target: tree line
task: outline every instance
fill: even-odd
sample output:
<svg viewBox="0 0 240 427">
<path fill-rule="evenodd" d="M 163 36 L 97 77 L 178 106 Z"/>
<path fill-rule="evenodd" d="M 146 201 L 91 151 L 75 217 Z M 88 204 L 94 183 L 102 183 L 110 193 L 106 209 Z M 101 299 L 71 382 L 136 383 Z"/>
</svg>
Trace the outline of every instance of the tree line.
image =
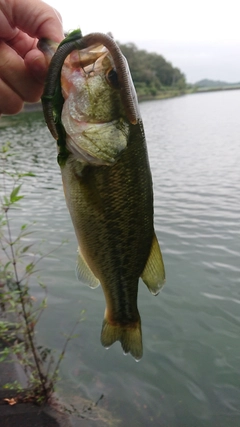
<svg viewBox="0 0 240 427">
<path fill-rule="evenodd" d="M 163 56 L 156 53 L 150 53 L 145 50 L 139 50 L 135 44 L 131 43 L 124 44 L 118 43 L 119 46 L 123 54 L 126 58 L 128 62 L 132 77 L 139 98 L 146 96 L 159 96 L 162 92 L 173 91 L 178 91 L 183 92 L 186 88 L 186 82 L 185 75 L 181 72 L 179 68 L 173 67 L 171 63 L 167 61 Z"/>
</svg>

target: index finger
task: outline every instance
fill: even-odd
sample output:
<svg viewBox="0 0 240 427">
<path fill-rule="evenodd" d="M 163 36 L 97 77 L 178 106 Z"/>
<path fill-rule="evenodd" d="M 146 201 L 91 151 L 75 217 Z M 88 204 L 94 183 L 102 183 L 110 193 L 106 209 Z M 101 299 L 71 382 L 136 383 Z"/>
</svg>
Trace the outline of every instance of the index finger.
<svg viewBox="0 0 240 427">
<path fill-rule="evenodd" d="M 0 40 L 4 41 L 11 47 L 21 56 L 24 58 L 27 52 L 28 52 L 35 47 L 37 43 L 37 39 L 35 39 L 31 37 L 27 34 L 23 32 L 16 27 L 12 28 L 3 12 L 0 9 L 0 20 L 1 24 L 0 31 Z"/>
</svg>

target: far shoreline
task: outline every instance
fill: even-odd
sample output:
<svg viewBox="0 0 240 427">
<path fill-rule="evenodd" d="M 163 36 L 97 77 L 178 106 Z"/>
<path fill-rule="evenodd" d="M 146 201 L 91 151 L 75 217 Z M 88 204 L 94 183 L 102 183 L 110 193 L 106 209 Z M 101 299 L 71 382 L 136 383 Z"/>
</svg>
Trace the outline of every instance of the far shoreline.
<svg viewBox="0 0 240 427">
<path fill-rule="evenodd" d="M 199 94 L 203 93 L 223 91 L 238 90 L 240 89 L 240 85 L 235 87 L 220 87 L 214 88 L 216 87 L 204 88 L 193 88 L 195 87 L 188 88 L 184 90 L 173 89 L 160 92 L 156 95 L 142 95 L 138 96 L 138 102 L 140 103 L 145 101 L 158 100 L 162 100 L 192 94 Z M 25 103 L 23 108 L 21 112 L 19 113 L 34 112 L 42 111 L 42 105 L 40 100 L 39 102 L 35 103 Z"/>
</svg>

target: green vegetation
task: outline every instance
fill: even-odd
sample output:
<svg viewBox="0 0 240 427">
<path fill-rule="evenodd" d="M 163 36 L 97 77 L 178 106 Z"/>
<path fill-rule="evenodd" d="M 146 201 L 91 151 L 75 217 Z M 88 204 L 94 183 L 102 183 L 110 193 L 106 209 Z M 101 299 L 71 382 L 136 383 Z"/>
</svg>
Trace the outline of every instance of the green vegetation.
<svg viewBox="0 0 240 427">
<path fill-rule="evenodd" d="M 187 86 L 184 74 L 177 68 L 173 67 L 171 63 L 165 60 L 163 56 L 156 53 L 150 53 L 144 50 L 139 50 L 133 43 L 121 44 L 119 43 L 120 48 L 127 60 L 129 65 L 132 77 L 137 93 L 139 100 L 143 99 L 156 97 L 157 98 L 163 98 L 171 96 L 175 96 L 186 92 Z"/>
<path fill-rule="evenodd" d="M 117 426 L 120 421 L 113 416 L 109 410 L 98 406 L 99 402 L 104 398 L 103 394 L 95 401 L 83 398 L 79 395 L 79 391 L 69 399 L 68 391 L 63 391 L 64 395 L 60 399 L 56 393 L 56 385 L 60 379 L 59 374 L 60 365 L 65 355 L 69 341 L 78 336 L 74 334 L 75 329 L 84 318 L 84 309 L 69 334 L 64 334 L 65 340 L 61 351 L 54 358 L 53 350 L 41 345 L 38 341 L 37 331 L 39 319 L 44 315 L 47 305 L 47 288 L 39 277 L 39 263 L 44 257 L 48 257 L 51 252 L 42 255 L 40 248 L 32 242 L 32 234 L 34 230 L 34 223 L 27 224 L 23 223 L 17 228 L 14 222 L 21 217 L 21 203 L 24 199 L 24 184 L 35 175 L 30 172 L 17 170 L 15 159 L 19 153 L 8 143 L 0 147 L 0 375 L 4 372 L 8 363 L 19 364 L 25 375 L 18 369 L 13 368 L 13 378 L 16 372 L 16 380 L 11 380 L 2 386 L 2 390 L 6 392 L 6 398 L 1 399 L 0 405 L 4 403 L 11 405 L 29 403 L 40 405 L 48 404 L 54 412 L 73 416 L 82 419 L 90 420 L 100 426 Z M 36 299 L 32 292 L 38 283 L 42 297 Z M 15 115 L 13 122 L 19 119 Z M 24 169 L 24 164 L 19 168 Z"/>
<path fill-rule="evenodd" d="M 228 83 L 223 81 L 204 79 L 203 80 L 196 82 L 193 86 L 194 91 L 197 92 L 220 91 L 218 90 L 229 90 L 240 89 L 240 82 L 232 83 Z"/>
<path fill-rule="evenodd" d="M 4 388 L 13 391 L 15 403 L 20 402 L 31 401 L 40 404 L 49 400 L 53 393 L 58 377 L 60 363 L 64 356 L 68 342 L 72 338 L 75 327 L 81 319 L 77 321 L 71 333 L 67 338 L 57 361 L 55 363 L 50 349 L 43 347 L 36 342 L 36 327 L 47 305 L 47 291 L 46 287 L 37 276 L 37 266 L 43 257 L 39 250 L 34 250 L 33 243 L 29 240 L 32 233 L 31 224 L 22 224 L 18 232 L 13 230 L 12 223 L 13 219 L 10 213 L 19 208 L 19 202 L 23 199 L 22 188 L 23 178 L 30 179 L 34 176 L 31 172 L 23 173 L 14 170 L 9 158 L 15 154 L 11 150 L 8 143 L 1 148 L 0 155 L 1 172 L 0 191 L 0 362 L 17 361 L 22 367 L 26 377 L 28 385 L 27 389 L 23 389 L 17 381 L 5 384 Z M 31 293 L 30 280 L 37 281 L 42 290 L 43 296 L 42 301 L 37 301 Z"/>
</svg>

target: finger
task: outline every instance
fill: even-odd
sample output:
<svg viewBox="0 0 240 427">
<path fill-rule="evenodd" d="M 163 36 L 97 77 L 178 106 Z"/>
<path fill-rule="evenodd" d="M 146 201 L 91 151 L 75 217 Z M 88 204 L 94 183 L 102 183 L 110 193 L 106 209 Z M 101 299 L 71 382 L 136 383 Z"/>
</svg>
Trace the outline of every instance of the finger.
<svg viewBox="0 0 240 427">
<path fill-rule="evenodd" d="M 0 42 L 0 49 L 1 53 L 0 58 L 0 78 L 14 91 L 24 100 L 30 102 L 36 102 L 40 97 L 42 93 L 42 85 L 35 79 L 31 75 L 27 69 L 25 65 L 24 61 L 16 52 L 3 42 Z"/>
<path fill-rule="evenodd" d="M 0 114 L 17 114 L 22 109 L 23 105 L 23 101 L 20 96 L 13 91 L 7 84 L 0 79 L 0 91 L 1 95 L 0 100 Z"/>
<path fill-rule="evenodd" d="M 59 42 L 64 38 L 61 16 L 57 11 L 42 1 L 36 0 L 21 0 L 21 2 L 18 0 L 6 0 L 0 2 L 2 11 L 6 16 L 12 28 L 17 27 L 24 32 L 34 38 L 48 38 L 53 40 Z"/>
<path fill-rule="evenodd" d="M 7 44 L 13 48 L 18 54 L 24 58 L 26 54 L 37 46 L 38 39 L 30 37 L 28 34 L 20 30 L 16 27 L 12 28 L 2 11 L 0 9 L 0 20 L 1 24 L 0 29 L 0 39 L 4 40 Z M 0 7 L 1 5 L 1 0 L 0 1 Z"/>
<path fill-rule="evenodd" d="M 44 56 L 42 52 L 41 53 L 38 49 L 34 49 L 29 52 L 26 55 L 24 59 L 25 64 L 26 68 L 33 78 L 37 81 L 42 85 L 44 84 L 48 69 L 48 65 Z"/>
<path fill-rule="evenodd" d="M 38 40 L 31 37 L 27 34 L 21 31 L 17 28 L 12 28 L 2 11 L 0 9 L 0 20 L 1 24 L 0 29 L 0 39 L 4 40 L 7 44 L 13 48 L 16 52 L 24 58 L 27 53 L 28 52 L 32 49 L 36 47 Z M 0 6 L 1 4 L 1 0 L 0 1 Z"/>
<path fill-rule="evenodd" d="M 15 50 L 18 54 L 24 58 L 26 54 L 37 46 L 38 39 L 34 39 L 26 34 L 19 30 L 17 30 L 17 34 L 13 37 L 12 38 L 7 40 L 5 39 L 7 44 Z"/>
<path fill-rule="evenodd" d="M 17 33 L 18 32 L 17 28 L 13 27 L 9 24 L 8 20 L 2 11 L 1 0 L 0 1 L 0 20 L 1 24 L 0 29 L 0 38 L 5 39 L 10 39 L 14 37 Z"/>
</svg>

